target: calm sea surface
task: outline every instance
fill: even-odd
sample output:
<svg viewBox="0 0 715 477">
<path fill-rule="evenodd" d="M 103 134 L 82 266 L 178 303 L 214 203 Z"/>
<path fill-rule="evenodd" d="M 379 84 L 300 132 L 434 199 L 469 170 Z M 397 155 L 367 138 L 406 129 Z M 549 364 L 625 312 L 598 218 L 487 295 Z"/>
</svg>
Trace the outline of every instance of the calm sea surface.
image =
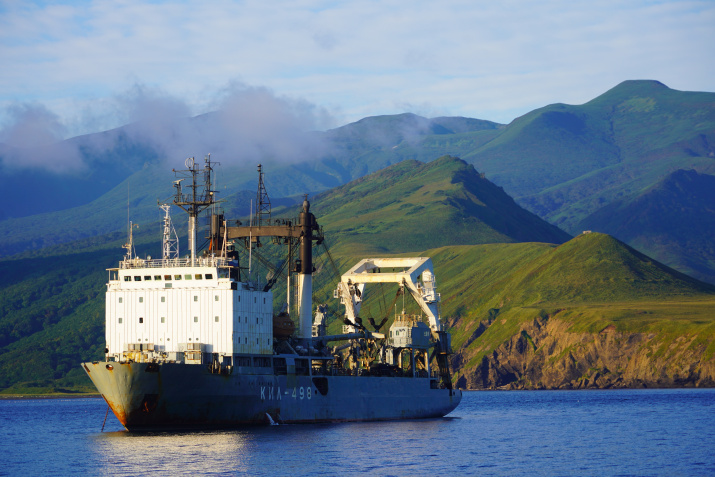
<svg viewBox="0 0 715 477">
<path fill-rule="evenodd" d="M 100 431 L 107 407 L 102 399 L 41 399 L 0 401 L 0 475 L 239 475 L 338 475 L 362 473 L 376 475 L 715 475 L 715 390 L 466 392 L 460 406 L 447 418 L 430 420 L 320 425 L 285 425 L 217 432 L 135 434 L 126 432 L 110 412 L 104 432 Z"/>
</svg>

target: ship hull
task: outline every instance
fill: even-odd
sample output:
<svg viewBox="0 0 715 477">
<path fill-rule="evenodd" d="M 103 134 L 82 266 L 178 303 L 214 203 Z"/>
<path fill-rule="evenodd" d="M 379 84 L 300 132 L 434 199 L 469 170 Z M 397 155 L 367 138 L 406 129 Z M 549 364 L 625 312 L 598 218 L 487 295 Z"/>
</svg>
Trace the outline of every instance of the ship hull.
<svg viewBox="0 0 715 477">
<path fill-rule="evenodd" d="M 83 364 L 84 369 L 123 426 L 132 431 L 201 428 L 229 428 L 250 425 L 264 425 L 272 423 L 306 423 L 430 418 L 441 417 L 454 410 L 461 400 L 461 390 L 438 389 L 435 381 L 429 378 L 409 377 L 308 375 L 244 374 L 235 369 L 230 373 L 212 373 L 207 366 L 176 363 L 139 363 L 95 362 Z"/>
</svg>

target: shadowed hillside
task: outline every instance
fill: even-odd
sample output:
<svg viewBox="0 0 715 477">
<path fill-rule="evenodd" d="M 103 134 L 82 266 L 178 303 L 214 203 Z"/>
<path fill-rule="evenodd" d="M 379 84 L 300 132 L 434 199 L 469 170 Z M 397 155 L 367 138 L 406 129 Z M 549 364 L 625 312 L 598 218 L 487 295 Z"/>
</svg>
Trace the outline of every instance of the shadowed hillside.
<svg viewBox="0 0 715 477">
<path fill-rule="evenodd" d="M 694 277 L 706 280 L 715 276 L 715 243 L 712 239 L 715 235 L 715 176 L 697 173 L 693 170 L 677 170 L 638 195 L 613 202 L 587 217 L 580 223 L 580 227 L 612 234 L 653 256 L 668 257 L 671 264 L 689 272 Z"/>
</svg>

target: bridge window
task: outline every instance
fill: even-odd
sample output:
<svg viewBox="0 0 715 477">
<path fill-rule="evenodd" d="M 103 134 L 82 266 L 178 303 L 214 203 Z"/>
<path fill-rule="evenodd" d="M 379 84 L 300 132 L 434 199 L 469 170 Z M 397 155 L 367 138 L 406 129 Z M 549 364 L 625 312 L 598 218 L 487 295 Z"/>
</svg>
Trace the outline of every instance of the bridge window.
<svg viewBox="0 0 715 477">
<path fill-rule="evenodd" d="M 160 281 L 161 279 L 161 275 L 155 275 L 154 278 L 155 281 Z"/>
<path fill-rule="evenodd" d="M 186 280 L 190 280 L 192 279 L 192 275 L 190 274 L 185 274 L 184 277 Z"/>
<path fill-rule="evenodd" d="M 178 275 L 174 275 L 174 279 L 177 280 L 181 280 L 181 275 L 177 274 Z"/>
<path fill-rule="evenodd" d="M 171 275 L 164 275 L 164 280 L 170 281 L 171 279 Z"/>
<path fill-rule="evenodd" d="M 152 277 L 150 276 L 144 276 L 144 280 L 147 281 L 151 281 Z"/>
<path fill-rule="evenodd" d="M 131 277 L 129 276 L 124 276 L 124 280 L 125 282 L 129 282 L 131 281 Z"/>
<path fill-rule="evenodd" d="M 208 279 L 206 280 L 213 279 L 213 275 L 211 274 L 205 274 L 205 278 Z"/>
<path fill-rule="evenodd" d="M 201 280 L 202 278 L 202 274 L 195 274 L 195 279 L 197 280 Z"/>
<path fill-rule="evenodd" d="M 134 276 L 134 281 L 141 281 L 141 277 L 139 276 Z"/>
</svg>

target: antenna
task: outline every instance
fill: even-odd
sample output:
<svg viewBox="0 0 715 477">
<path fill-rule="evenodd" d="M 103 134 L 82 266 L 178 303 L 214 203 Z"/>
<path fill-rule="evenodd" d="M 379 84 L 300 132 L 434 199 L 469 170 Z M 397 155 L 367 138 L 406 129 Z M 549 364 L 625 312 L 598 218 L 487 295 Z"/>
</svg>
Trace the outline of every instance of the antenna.
<svg viewBox="0 0 715 477">
<path fill-rule="evenodd" d="M 196 240 L 197 218 L 201 212 L 215 203 L 215 195 L 218 191 L 212 190 L 212 178 L 213 166 L 219 163 L 211 163 L 210 154 L 204 158 L 204 166 L 202 171 L 193 157 L 187 158 L 185 162 L 186 170 L 178 171 L 174 170 L 176 177 L 181 178 L 174 182 L 176 193 L 173 203 L 181 208 L 189 214 L 189 222 L 188 226 L 189 236 L 189 244 L 191 260 L 191 264 L 194 265 L 196 256 Z M 190 190 L 190 193 L 183 193 L 181 182 L 188 179 L 192 182 L 187 186 Z M 203 175 L 203 185 L 199 184 L 198 177 L 201 172 Z"/>
<path fill-rule="evenodd" d="M 178 237 L 170 217 L 170 204 L 160 204 L 160 208 L 165 212 L 163 230 L 162 253 L 162 259 L 167 260 L 179 258 L 179 242 Z"/>
<path fill-rule="evenodd" d="M 248 275 L 250 281 L 251 272 L 252 260 L 252 250 L 253 246 L 252 239 L 253 214 L 253 202 L 251 199 L 250 212 L 250 218 L 249 241 L 249 260 Z"/>
<path fill-rule="evenodd" d="M 128 243 L 125 243 L 123 247 L 127 250 L 126 257 L 126 261 L 131 261 L 136 254 L 134 250 L 133 239 L 133 228 L 139 228 L 139 224 L 133 224 L 130 220 L 129 225 Z"/>
<path fill-rule="evenodd" d="M 271 207 L 270 200 L 267 193 L 264 182 L 264 174 L 262 171 L 262 165 L 258 163 L 258 186 L 256 202 L 256 225 L 259 226 L 270 223 L 271 211 Z"/>
</svg>

